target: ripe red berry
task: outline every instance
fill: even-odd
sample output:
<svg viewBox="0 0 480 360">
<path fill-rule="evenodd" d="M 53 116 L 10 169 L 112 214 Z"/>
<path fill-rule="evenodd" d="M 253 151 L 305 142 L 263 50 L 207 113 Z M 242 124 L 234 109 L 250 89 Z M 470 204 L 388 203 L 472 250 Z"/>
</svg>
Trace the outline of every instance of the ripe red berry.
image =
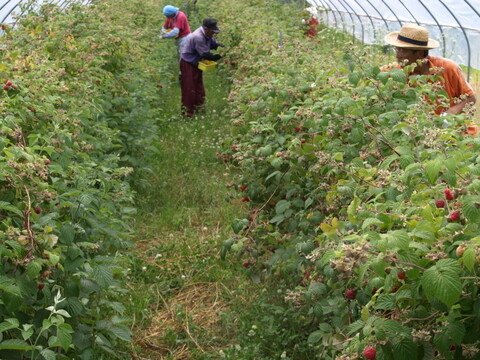
<svg viewBox="0 0 480 360">
<path fill-rule="evenodd" d="M 365 348 L 363 352 L 364 357 L 369 360 L 372 360 L 376 358 L 376 349 L 371 347 L 367 347 L 369 348 Z"/>
<path fill-rule="evenodd" d="M 40 207 L 39 206 L 35 206 L 34 211 L 36 212 L 34 213 L 40 214 L 42 211 Z"/>
<path fill-rule="evenodd" d="M 445 201 L 443 200 L 437 200 L 436 203 L 436 207 L 439 208 L 444 208 L 445 206 Z"/>
<path fill-rule="evenodd" d="M 44 163 L 46 164 L 44 165 L 49 165 L 51 163 L 50 159 L 45 159 Z"/>
<path fill-rule="evenodd" d="M 246 196 L 244 197 L 242 197 L 241 201 L 244 202 L 248 202 L 251 200 Z"/>
<path fill-rule="evenodd" d="M 452 221 L 456 221 L 458 220 L 460 216 L 460 212 L 458 211 L 452 211 L 449 216 L 449 219 Z"/>
<path fill-rule="evenodd" d="M 240 190 L 245 191 L 247 188 L 247 186 L 245 185 L 240 185 L 239 188 Z"/>
<path fill-rule="evenodd" d="M 455 351 L 456 349 L 456 345 L 451 345 L 450 347 L 450 351 Z"/>
<path fill-rule="evenodd" d="M 305 143 L 307 141 L 305 139 L 301 139 L 301 143 Z"/>
<path fill-rule="evenodd" d="M 406 278 L 406 273 L 404 272 L 400 272 L 398 273 L 397 274 L 397 278 L 401 280 L 402 280 Z"/>
<path fill-rule="evenodd" d="M 8 81 L 5 82 L 5 85 L 10 86 L 14 85 L 13 84 L 12 82 L 8 80 Z"/>
<path fill-rule="evenodd" d="M 374 287 L 373 287 L 371 292 L 372 296 L 375 295 L 378 290 L 378 288 Z"/>
<path fill-rule="evenodd" d="M 1 27 L 2 30 L 6 30 L 7 28 L 8 27 L 4 24 L 2 24 Z"/>
<path fill-rule="evenodd" d="M 250 263 L 248 262 L 243 262 L 242 266 L 246 268 L 249 268 L 250 267 Z"/>
<path fill-rule="evenodd" d="M 5 90 L 9 90 L 10 86 L 6 85 L 4 85 L 3 88 Z"/>
<path fill-rule="evenodd" d="M 298 132 L 302 129 L 299 127 L 295 127 L 294 131 L 295 129 L 295 132 Z"/>
<path fill-rule="evenodd" d="M 232 145 L 231 148 L 233 149 L 237 149 L 237 146 L 236 145 Z"/>
<path fill-rule="evenodd" d="M 356 295 L 356 291 L 352 289 L 347 289 L 344 294 L 346 298 L 351 300 L 355 299 Z"/>
<path fill-rule="evenodd" d="M 453 194 L 450 189 L 449 190 L 448 188 L 444 190 L 446 200 L 453 200 L 454 198 Z"/>
<path fill-rule="evenodd" d="M 41 291 L 44 287 L 44 283 L 39 283 L 37 286 L 38 290 Z"/>
</svg>

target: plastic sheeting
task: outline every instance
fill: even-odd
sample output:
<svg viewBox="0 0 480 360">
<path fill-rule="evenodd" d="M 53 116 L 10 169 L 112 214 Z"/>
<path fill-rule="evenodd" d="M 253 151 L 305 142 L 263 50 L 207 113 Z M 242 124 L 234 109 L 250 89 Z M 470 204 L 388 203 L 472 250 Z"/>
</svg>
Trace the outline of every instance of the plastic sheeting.
<svg viewBox="0 0 480 360">
<path fill-rule="evenodd" d="M 347 31 L 365 43 L 385 45 L 384 38 L 389 31 L 398 31 L 402 25 L 409 22 L 418 24 L 427 28 L 430 33 L 430 37 L 440 42 L 441 47 L 430 51 L 433 55 L 444 56 L 468 67 L 468 75 L 470 75 L 470 67 L 480 69 L 480 0 L 400 0 L 396 1 L 382 0 L 306 0 L 312 5 L 310 9 L 318 19 L 323 21 L 326 25 Z"/>
<path fill-rule="evenodd" d="M 0 0 L 0 24 L 7 24 L 11 25 L 15 24 L 17 17 L 21 16 L 26 13 L 28 9 L 37 8 L 42 5 L 47 4 L 55 4 L 63 8 L 67 6 L 72 3 L 77 3 L 79 2 L 86 5 L 93 0 L 39 0 L 35 1 L 17 0 Z M 1 30 L 0 33 L 1 36 Z"/>
</svg>

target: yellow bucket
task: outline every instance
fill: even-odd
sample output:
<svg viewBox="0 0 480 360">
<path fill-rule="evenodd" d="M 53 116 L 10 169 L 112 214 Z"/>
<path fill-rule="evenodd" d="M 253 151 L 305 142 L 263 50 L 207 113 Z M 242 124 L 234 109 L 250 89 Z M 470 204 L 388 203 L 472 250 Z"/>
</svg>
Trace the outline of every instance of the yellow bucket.
<svg viewBox="0 0 480 360">
<path fill-rule="evenodd" d="M 207 60 L 200 60 L 198 64 L 198 68 L 203 71 L 207 71 L 211 70 L 215 68 L 217 64 L 215 61 Z"/>
</svg>

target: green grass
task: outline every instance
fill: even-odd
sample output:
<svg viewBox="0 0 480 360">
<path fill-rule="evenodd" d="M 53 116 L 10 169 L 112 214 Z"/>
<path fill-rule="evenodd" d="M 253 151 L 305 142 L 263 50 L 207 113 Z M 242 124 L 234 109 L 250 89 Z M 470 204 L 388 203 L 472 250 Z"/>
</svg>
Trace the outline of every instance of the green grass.
<svg viewBox="0 0 480 360">
<path fill-rule="evenodd" d="M 226 186 L 235 181 L 235 175 L 215 154 L 221 150 L 221 145 L 231 126 L 226 99 L 229 89 L 228 71 L 220 69 L 204 73 L 207 98 L 205 110 L 191 119 L 180 116 L 180 90 L 176 75 L 176 63 L 172 61 L 169 73 L 168 86 L 161 89 L 162 96 L 168 97 L 168 109 L 158 112 L 158 121 L 160 140 L 156 146 L 156 155 L 152 160 L 151 171 L 138 188 L 139 210 L 135 234 L 135 248 L 131 251 L 130 288 L 127 312 L 134 320 L 133 328 L 135 344 L 123 353 L 140 358 L 155 359 L 159 358 L 172 359 L 182 358 L 186 352 L 195 359 L 210 359 L 218 357 L 218 349 L 230 346 L 232 339 L 217 334 L 231 333 L 232 316 L 229 306 L 250 292 L 245 290 L 249 286 L 248 280 L 237 273 L 244 270 L 235 259 L 224 261 L 220 259 L 221 244 L 232 234 L 230 222 L 242 212 L 246 211 L 238 201 L 232 201 L 232 190 Z M 194 289 L 196 293 L 190 300 L 204 309 L 185 310 L 186 313 L 195 312 L 189 317 L 169 318 L 174 308 L 182 314 L 182 309 L 191 305 L 181 305 Z M 205 329 L 194 317 L 219 318 Z M 221 304 L 222 311 L 217 311 L 213 305 Z M 174 48 L 163 45 L 162 51 Z"/>
</svg>

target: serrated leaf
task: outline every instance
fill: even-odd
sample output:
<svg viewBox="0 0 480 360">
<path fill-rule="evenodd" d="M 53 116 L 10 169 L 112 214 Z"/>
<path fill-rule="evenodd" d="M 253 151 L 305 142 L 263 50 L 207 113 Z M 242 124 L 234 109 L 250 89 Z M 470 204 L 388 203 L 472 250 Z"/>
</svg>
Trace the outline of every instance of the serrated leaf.
<svg viewBox="0 0 480 360">
<path fill-rule="evenodd" d="M 15 215 L 23 216 L 23 215 L 22 211 L 13 205 L 8 202 L 2 201 L 0 201 L 0 209 L 1 209 L 17 214 Z"/>
<path fill-rule="evenodd" d="M 278 214 L 282 214 L 288 209 L 289 209 L 291 204 L 290 201 L 286 200 L 281 200 L 279 201 L 278 201 L 275 207 L 276 213 Z"/>
<path fill-rule="evenodd" d="M 57 339 L 60 346 L 66 351 L 67 351 L 72 342 L 72 335 L 73 331 L 72 327 L 68 324 L 65 323 L 63 324 L 58 325 L 57 330 Z"/>
<path fill-rule="evenodd" d="M 21 350 L 26 351 L 32 349 L 32 346 L 25 342 L 25 341 L 18 339 L 7 339 L 9 340 L 5 340 L 0 343 L 0 350 Z"/>
<path fill-rule="evenodd" d="M 477 223 L 480 219 L 480 209 L 477 208 L 475 204 L 478 202 L 478 198 L 472 197 L 470 197 L 472 196 L 468 197 L 463 200 L 462 209 L 462 213 L 467 219 L 473 223 Z"/>
<path fill-rule="evenodd" d="M 396 82 L 402 83 L 406 83 L 407 78 L 403 70 L 394 68 L 389 72 L 391 76 L 392 80 L 393 80 Z"/>
<path fill-rule="evenodd" d="M 26 270 L 27 275 L 30 280 L 31 280 L 35 279 L 42 269 L 42 263 L 40 259 L 36 259 L 28 263 Z"/>
<path fill-rule="evenodd" d="M 349 80 L 352 85 L 357 86 L 362 77 L 362 73 L 357 72 L 353 72 L 349 74 Z"/>
<path fill-rule="evenodd" d="M 370 226 L 375 225 L 383 225 L 384 223 L 380 220 L 376 218 L 368 218 L 366 219 L 365 219 L 362 225 L 362 229 L 365 230 L 367 227 L 367 230 Z"/>
<path fill-rule="evenodd" d="M 394 360 L 410 360 L 416 358 L 418 348 L 411 338 L 401 337 L 397 337 L 393 339 L 394 341 L 393 348 Z"/>
<path fill-rule="evenodd" d="M 432 185 L 436 183 L 439 174 L 442 167 L 442 163 L 439 159 L 435 159 L 427 162 L 424 167 L 424 171 L 427 178 Z"/>
<path fill-rule="evenodd" d="M 49 349 L 43 349 L 40 353 L 43 357 L 46 360 L 56 360 L 56 356 L 55 352 Z"/>
<path fill-rule="evenodd" d="M 470 271 L 472 271 L 475 265 L 476 259 L 476 257 L 474 249 L 470 248 L 467 248 L 464 252 L 461 259 L 462 259 L 463 263 L 467 268 Z"/>
<path fill-rule="evenodd" d="M 391 310 L 395 309 L 395 295 L 393 294 L 385 294 L 387 295 L 383 295 L 379 296 L 377 300 L 375 305 L 375 309 L 384 310 Z"/>
<path fill-rule="evenodd" d="M 378 74 L 378 79 L 384 84 L 386 84 L 388 81 L 390 76 L 389 74 L 385 72 L 382 72 Z"/>
<path fill-rule="evenodd" d="M 410 238 L 407 232 L 402 230 L 398 230 L 396 231 L 391 232 L 387 234 L 388 242 L 388 249 L 395 249 L 408 250 L 410 241 Z"/>
<path fill-rule="evenodd" d="M 433 296 L 448 306 L 452 306 L 460 297 L 462 290 L 462 284 L 458 274 L 461 274 L 461 269 L 457 261 L 450 259 L 442 259 L 434 266 L 425 271 L 421 278 L 421 284 L 428 298 L 431 299 Z"/>
<path fill-rule="evenodd" d="M 98 285 L 104 288 L 106 288 L 113 284 L 113 275 L 112 271 L 109 267 L 102 265 L 98 265 L 94 267 L 93 272 L 93 276 Z"/>
<path fill-rule="evenodd" d="M 350 335 L 351 335 L 358 332 L 365 326 L 365 322 L 361 320 L 357 320 L 348 326 L 347 330 L 347 334 Z"/>
<path fill-rule="evenodd" d="M 311 333 L 310 334 L 308 338 L 308 343 L 314 345 L 316 345 L 320 343 L 322 339 L 323 333 L 323 331 L 319 330 L 318 330 Z"/>
<path fill-rule="evenodd" d="M 109 330 L 118 338 L 124 341 L 129 342 L 131 341 L 131 337 L 132 333 L 131 332 L 127 327 L 121 326 L 112 326 Z"/>
</svg>

